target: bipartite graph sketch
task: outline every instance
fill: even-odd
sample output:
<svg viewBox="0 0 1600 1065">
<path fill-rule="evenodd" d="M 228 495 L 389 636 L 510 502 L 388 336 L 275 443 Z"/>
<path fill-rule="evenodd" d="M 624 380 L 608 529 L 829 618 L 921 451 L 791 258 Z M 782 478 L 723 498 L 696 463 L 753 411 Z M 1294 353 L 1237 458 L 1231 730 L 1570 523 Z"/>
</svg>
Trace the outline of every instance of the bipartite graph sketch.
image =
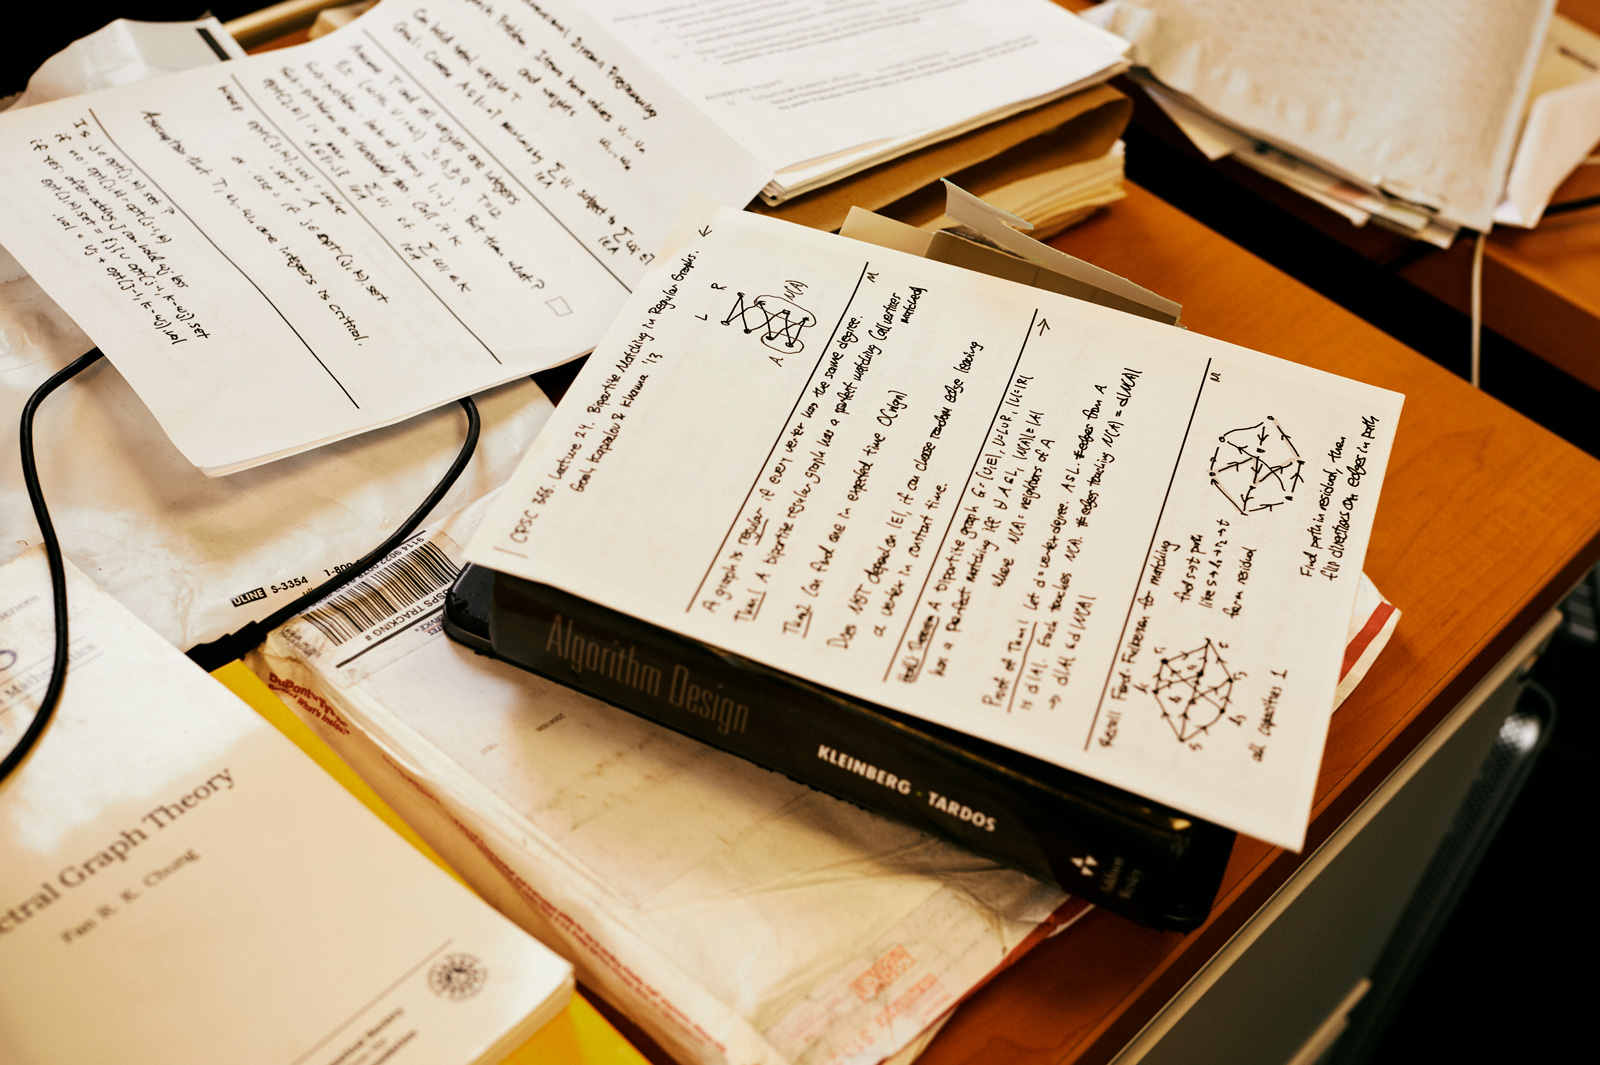
<svg viewBox="0 0 1600 1065">
<path fill-rule="evenodd" d="M 1203 734 L 1227 713 L 1234 683 L 1242 674 L 1231 671 L 1214 643 L 1208 638 L 1204 644 L 1178 655 L 1163 657 L 1152 684 L 1148 690 L 1158 703 L 1162 715 L 1180 742 L 1189 742 Z"/>
<path fill-rule="evenodd" d="M 1293 499 L 1293 495 L 1303 479 L 1304 464 L 1289 435 L 1273 417 L 1269 416 L 1256 424 L 1232 429 L 1220 436 L 1210 464 L 1211 482 L 1242 515 L 1272 510 Z"/>
<path fill-rule="evenodd" d="M 786 298 L 774 295 L 759 295 L 747 302 L 744 292 L 738 292 L 728 316 L 720 322 L 725 326 L 737 323 L 746 334 L 759 333 L 762 343 L 771 349 L 786 354 L 798 354 L 805 349 L 800 332 L 817 324 L 815 315 Z"/>
</svg>

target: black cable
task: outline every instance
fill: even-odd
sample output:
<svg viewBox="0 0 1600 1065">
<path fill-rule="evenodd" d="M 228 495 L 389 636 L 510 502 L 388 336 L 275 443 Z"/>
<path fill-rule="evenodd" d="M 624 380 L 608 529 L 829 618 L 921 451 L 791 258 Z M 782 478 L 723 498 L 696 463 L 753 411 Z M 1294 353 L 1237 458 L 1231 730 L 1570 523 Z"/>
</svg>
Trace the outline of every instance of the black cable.
<svg viewBox="0 0 1600 1065">
<path fill-rule="evenodd" d="M 23 409 L 19 430 L 21 467 L 25 486 L 42 536 L 50 577 L 54 615 L 55 646 L 50 678 L 34 716 L 15 746 L 0 759 L 0 784 L 12 774 L 32 750 L 53 716 L 65 682 L 69 644 L 68 608 L 63 556 L 39 483 L 33 437 L 34 417 L 43 400 L 58 387 L 101 358 L 102 352 L 96 347 L 53 375 L 30 396 Z"/>
<path fill-rule="evenodd" d="M 1543 213 L 1546 216 L 1553 215 L 1590 208 L 1600 205 L 1600 194 L 1576 199 L 1552 205 L 1546 207 Z"/>
<path fill-rule="evenodd" d="M 51 584 L 55 642 L 50 677 L 35 714 L 16 744 L 0 760 L 0 784 L 13 774 L 37 744 L 52 718 L 65 684 L 70 637 L 64 560 L 39 481 L 33 435 L 34 418 L 45 397 L 103 356 L 97 347 L 51 376 L 30 397 L 23 407 L 19 430 L 20 456 L 24 484 L 41 532 Z M 475 450 L 482 427 L 477 409 L 471 398 L 459 400 L 468 417 L 468 433 L 456 458 L 427 498 L 382 544 L 328 581 L 266 617 L 220 639 L 191 649 L 187 655 L 209 670 L 224 664 L 260 644 L 268 633 L 314 601 L 331 594 L 363 574 L 410 536 L 458 479 Z"/>
<path fill-rule="evenodd" d="M 186 653 L 190 659 L 208 671 L 212 671 L 242 656 L 262 643 L 269 632 L 314 603 L 350 583 L 390 553 L 409 537 L 454 484 L 474 452 L 480 434 L 480 420 L 477 408 L 468 396 L 459 401 L 468 416 L 468 432 L 456 459 L 429 495 L 401 526 L 376 548 L 326 582 L 262 619 L 248 624 L 216 640 L 190 648 Z"/>
</svg>

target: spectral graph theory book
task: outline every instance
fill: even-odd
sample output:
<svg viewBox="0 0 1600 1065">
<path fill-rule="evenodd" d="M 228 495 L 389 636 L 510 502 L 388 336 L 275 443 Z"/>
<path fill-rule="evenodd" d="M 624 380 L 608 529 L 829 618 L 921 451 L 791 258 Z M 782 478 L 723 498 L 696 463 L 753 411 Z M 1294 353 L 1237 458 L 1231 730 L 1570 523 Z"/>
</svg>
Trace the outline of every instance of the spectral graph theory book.
<svg viewBox="0 0 1600 1065">
<path fill-rule="evenodd" d="M 72 666 L 57 717 L 14 777 L 0 787 L 0 1060 L 21 1065 L 114 1061 L 326 1065 L 356 1061 L 438 1065 L 497 1062 L 566 1005 L 572 985 L 571 967 L 475 898 L 383 824 L 277 731 L 71 568 Z M 48 578 L 42 552 L 33 551 L 0 569 L 0 742 L 15 742 L 45 684 L 53 644 Z"/>
<path fill-rule="evenodd" d="M 823 693 L 931 723 L 1293 849 L 1302 844 L 1361 568 L 1401 396 L 1105 308 L 913 257 L 707 205 L 687 213 L 660 264 L 601 344 L 468 547 L 467 559 L 509 575 L 525 601 L 584 602 L 759 664 Z M 628 645 L 565 614 L 521 633 L 525 650 L 566 661 L 563 676 L 611 680 L 615 698 L 657 702 L 659 720 L 701 723 L 734 744 L 795 729 L 804 716 L 742 701 L 683 665 L 642 667 Z M 878 762 L 875 785 L 916 799 L 977 837 L 1011 829 L 987 802 L 946 794 Z M 844 774 L 854 752 L 815 736 L 805 762 Z"/>
</svg>

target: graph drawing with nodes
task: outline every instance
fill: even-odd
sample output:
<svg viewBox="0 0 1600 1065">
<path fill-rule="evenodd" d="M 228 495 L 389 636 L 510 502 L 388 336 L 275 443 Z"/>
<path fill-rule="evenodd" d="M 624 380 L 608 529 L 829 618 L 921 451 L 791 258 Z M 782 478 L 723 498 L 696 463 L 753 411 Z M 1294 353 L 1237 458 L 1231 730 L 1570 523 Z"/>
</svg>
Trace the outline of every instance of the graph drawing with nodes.
<svg viewBox="0 0 1600 1065">
<path fill-rule="evenodd" d="M 1203 645 L 1178 655 L 1163 657 L 1152 684 L 1148 690 L 1158 703 L 1163 717 L 1174 731 L 1178 740 L 1186 743 L 1203 734 L 1227 713 L 1235 681 L 1242 675 L 1232 672 L 1211 640 L 1207 639 Z"/>
<path fill-rule="evenodd" d="M 801 337 L 802 330 L 816 325 L 817 319 L 811 312 L 782 297 L 774 295 L 760 295 L 747 303 L 744 292 L 738 292 L 728 316 L 720 322 L 725 326 L 737 322 L 746 334 L 759 332 L 762 343 L 774 350 L 787 354 L 798 354 L 805 349 Z"/>
<path fill-rule="evenodd" d="M 1232 429 L 1222 435 L 1211 459 L 1210 480 L 1242 515 L 1269 511 L 1291 500 L 1302 479 L 1303 461 L 1289 436 L 1272 416 L 1254 425 Z"/>
</svg>

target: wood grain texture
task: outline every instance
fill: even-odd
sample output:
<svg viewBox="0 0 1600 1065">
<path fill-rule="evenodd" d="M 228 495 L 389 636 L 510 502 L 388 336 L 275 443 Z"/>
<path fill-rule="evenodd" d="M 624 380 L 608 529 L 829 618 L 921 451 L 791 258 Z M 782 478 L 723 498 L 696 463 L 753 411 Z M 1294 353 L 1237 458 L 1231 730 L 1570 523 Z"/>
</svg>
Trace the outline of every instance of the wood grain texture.
<svg viewBox="0 0 1600 1065">
<path fill-rule="evenodd" d="M 1600 390 L 1600 245 L 1600 206 L 1566 214 L 1548 215 L 1534 229 L 1496 228 L 1486 243 L 1482 287 L 1484 325 L 1588 385 Z M 1463 313 L 1470 313 L 1470 281 L 1472 242 L 1469 235 L 1447 251 L 1429 254 L 1399 271 L 1408 281 Z M 1581 167 L 1562 184 L 1551 201 L 1555 204 L 1600 195 L 1600 165 Z M 1597 9 L 1593 27 L 1600 31 L 1600 13 Z"/>
<path fill-rule="evenodd" d="M 1600 555 L 1600 463 L 1133 185 L 1128 199 L 1053 243 L 1185 304 L 1184 324 L 1196 331 L 1402 392 L 1407 396 L 1365 569 L 1404 613 L 1397 631 L 1364 682 L 1334 718 L 1317 788 L 1308 852 L 1326 838 Z M 1098 911 L 1033 952 L 964 1005 L 921 1060 L 927 1064 L 1102 1062 L 1112 1057 L 1295 870 L 1301 857 L 1243 837 L 1235 848 L 1212 919 L 1190 935 L 1155 932 Z"/>
</svg>

